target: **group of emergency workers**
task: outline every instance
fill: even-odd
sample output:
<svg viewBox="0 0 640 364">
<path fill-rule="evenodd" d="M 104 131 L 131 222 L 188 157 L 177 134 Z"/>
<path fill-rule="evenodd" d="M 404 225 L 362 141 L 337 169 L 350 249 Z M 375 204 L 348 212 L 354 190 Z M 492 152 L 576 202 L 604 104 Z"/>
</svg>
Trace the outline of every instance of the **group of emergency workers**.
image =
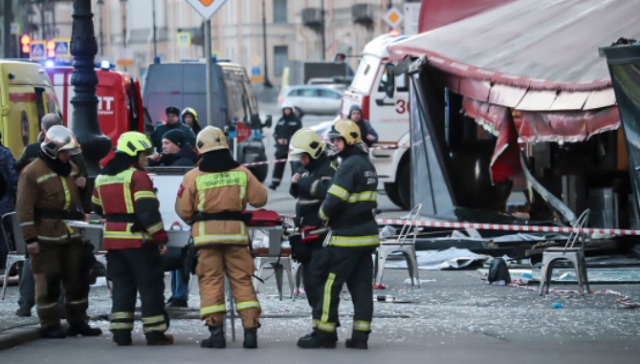
<svg viewBox="0 0 640 364">
<path fill-rule="evenodd" d="M 310 129 L 299 129 L 287 141 L 289 159 L 300 163 L 302 167 L 294 172 L 290 194 L 297 199 L 295 225 L 301 234 L 291 239 L 293 258 L 302 264 L 305 289 L 312 312 L 312 332 L 298 339 L 300 348 L 336 348 L 339 296 L 344 284 L 349 288 L 355 309 L 352 337 L 346 341 L 346 347 L 366 349 L 373 314 L 372 285 L 373 265 L 371 255 L 379 244 L 378 231 L 374 216 L 377 205 L 377 177 L 358 125 L 347 118 L 335 122 L 328 136 L 332 143 L 329 147 Z M 244 348 L 257 348 L 257 330 L 260 326 L 261 307 L 252 284 L 254 265 L 247 226 L 252 214 L 244 212 L 248 204 L 258 209 L 267 203 L 267 191 L 250 171 L 233 159 L 224 131 L 208 125 L 198 133 L 194 143 L 200 157 L 194 168 L 185 175 L 176 196 L 175 211 L 191 228 L 190 246 L 195 252 L 195 264 L 191 268 L 198 278 L 201 299 L 200 316 L 209 328 L 210 337 L 200 342 L 203 348 L 224 348 L 226 344 L 224 329 L 225 304 L 224 289 L 225 275 L 229 283 L 244 330 Z M 91 203 L 93 212 L 104 217 L 103 246 L 107 251 L 107 276 L 113 283 L 113 302 L 110 327 L 114 342 L 120 346 L 131 345 L 136 299 L 140 293 L 143 330 L 148 345 L 172 345 L 174 337 L 166 334 L 170 323 L 164 304 L 164 274 L 160 256 L 167 251 L 168 235 L 164 228 L 155 189 L 145 169 L 153 155 L 154 142 L 142 133 L 128 131 L 119 137 L 114 156 L 96 178 Z M 22 169 L 18 185 L 17 216 L 26 242 L 35 282 L 36 306 L 44 337 L 97 336 L 102 331 L 87 324 L 88 286 L 82 279 L 83 241 L 81 234 L 69 221 L 86 219 L 80 199 L 78 178 L 83 178 L 71 157 L 80 153 L 80 145 L 72 132 L 60 124 L 47 129 L 36 158 Z M 58 305 L 61 283 L 64 288 L 66 317 L 69 327 L 65 332 L 60 324 Z M 330 146 L 341 160 L 341 169 L 336 168 L 329 154 Z"/>
</svg>

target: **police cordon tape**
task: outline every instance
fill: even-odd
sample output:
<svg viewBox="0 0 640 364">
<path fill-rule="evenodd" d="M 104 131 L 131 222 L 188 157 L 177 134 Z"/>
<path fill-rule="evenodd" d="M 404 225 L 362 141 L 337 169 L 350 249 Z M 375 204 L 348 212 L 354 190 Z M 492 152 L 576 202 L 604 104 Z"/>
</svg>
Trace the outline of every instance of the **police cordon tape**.
<svg viewBox="0 0 640 364">
<path fill-rule="evenodd" d="M 289 160 L 286 157 L 285 159 L 269 160 L 270 161 L 257 162 L 247 163 L 243 164 L 244 167 L 248 167 L 255 166 L 271 164 L 284 163 L 285 163 Z M 408 147 L 408 145 L 402 145 L 394 144 L 392 145 L 375 147 L 369 148 L 370 151 L 383 150 L 387 150 L 396 149 L 399 147 Z"/>
<path fill-rule="evenodd" d="M 631 302 L 631 297 L 625 295 L 619 292 L 611 290 L 600 290 L 598 291 L 590 291 L 585 293 L 589 295 L 611 295 L 620 298 L 616 299 L 616 303 L 620 305 L 624 308 L 640 308 L 640 302 Z M 538 292 L 540 288 L 525 286 L 528 282 L 521 279 L 517 279 L 506 285 L 505 281 L 499 281 L 491 283 L 487 282 L 488 285 L 511 287 L 524 290 L 531 292 Z M 547 294 L 566 295 L 582 294 L 582 291 L 578 290 L 565 290 L 547 289 Z"/>
<path fill-rule="evenodd" d="M 607 229 L 597 228 L 578 228 L 554 226 L 511 225 L 505 224 L 475 223 L 466 223 L 439 221 L 412 221 L 400 219 L 375 219 L 379 225 L 403 225 L 408 224 L 412 226 L 423 227 L 443 228 L 450 229 L 467 229 L 524 232 L 561 233 L 569 234 L 573 233 L 582 234 L 594 234 L 624 236 L 640 236 L 640 230 Z"/>
</svg>

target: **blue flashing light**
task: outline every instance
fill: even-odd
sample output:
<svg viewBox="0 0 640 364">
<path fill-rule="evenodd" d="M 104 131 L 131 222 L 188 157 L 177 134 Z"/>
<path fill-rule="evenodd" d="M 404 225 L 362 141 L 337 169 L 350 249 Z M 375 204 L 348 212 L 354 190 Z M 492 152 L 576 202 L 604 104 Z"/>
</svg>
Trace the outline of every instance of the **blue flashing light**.
<svg viewBox="0 0 640 364">
<path fill-rule="evenodd" d="M 157 57 L 154 57 L 154 64 L 160 64 L 161 62 L 161 60 L 159 56 L 155 56 Z"/>
<path fill-rule="evenodd" d="M 50 68 L 54 67 L 55 66 L 55 62 L 50 60 L 47 60 L 45 63 L 45 67 Z"/>
<path fill-rule="evenodd" d="M 111 69 L 111 63 L 109 61 L 105 60 L 103 60 L 100 65 L 100 68 L 104 70 L 107 70 Z"/>
</svg>

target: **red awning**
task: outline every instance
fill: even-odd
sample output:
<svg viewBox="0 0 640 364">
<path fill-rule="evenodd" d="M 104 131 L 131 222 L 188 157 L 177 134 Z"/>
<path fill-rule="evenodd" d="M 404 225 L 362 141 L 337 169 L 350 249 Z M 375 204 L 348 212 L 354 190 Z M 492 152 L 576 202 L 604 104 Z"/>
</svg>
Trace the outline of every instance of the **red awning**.
<svg viewBox="0 0 640 364">
<path fill-rule="evenodd" d="M 514 1 L 515 0 L 448 0 L 444 1 L 440 0 L 423 0 L 421 7 L 420 16 L 419 33 L 423 33 L 455 22 L 483 12 L 500 5 Z"/>
</svg>

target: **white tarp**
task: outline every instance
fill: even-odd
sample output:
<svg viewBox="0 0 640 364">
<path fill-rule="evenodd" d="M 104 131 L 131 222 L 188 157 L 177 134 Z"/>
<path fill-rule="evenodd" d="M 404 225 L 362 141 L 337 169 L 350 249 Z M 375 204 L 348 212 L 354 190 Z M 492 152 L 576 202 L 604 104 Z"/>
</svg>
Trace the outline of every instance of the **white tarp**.
<svg viewBox="0 0 640 364">
<path fill-rule="evenodd" d="M 420 251 L 416 252 L 419 270 L 432 270 L 455 269 L 460 269 L 468 266 L 476 261 L 483 262 L 487 260 L 490 256 L 476 254 L 466 249 L 458 249 L 453 247 L 443 251 Z M 404 259 L 401 261 L 387 261 L 385 268 L 388 269 L 407 269 L 407 264 Z"/>
</svg>

